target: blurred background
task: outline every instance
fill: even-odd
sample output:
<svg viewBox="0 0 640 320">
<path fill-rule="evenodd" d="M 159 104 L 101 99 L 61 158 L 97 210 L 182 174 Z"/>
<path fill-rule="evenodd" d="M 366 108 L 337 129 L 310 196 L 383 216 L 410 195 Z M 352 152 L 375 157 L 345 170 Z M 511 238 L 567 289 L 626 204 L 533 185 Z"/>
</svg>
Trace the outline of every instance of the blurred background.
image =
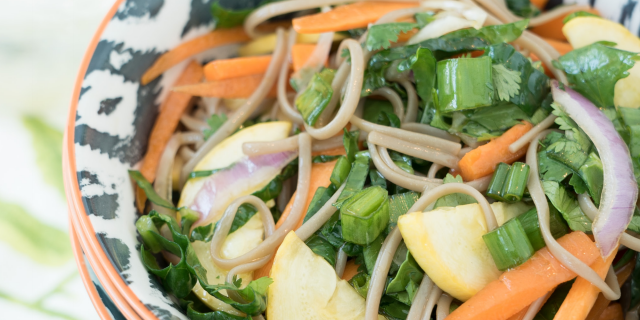
<svg viewBox="0 0 640 320">
<path fill-rule="evenodd" d="M 0 258 L 0 308 L 3 319 L 98 319 L 77 271 L 69 240 L 67 210 L 61 171 L 62 134 L 66 121 L 74 83 L 83 55 L 98 25 L 113 3 L 113 0 L 0 0 L 0 148 L 3 152 L 0 158 Z"/>
</svg>

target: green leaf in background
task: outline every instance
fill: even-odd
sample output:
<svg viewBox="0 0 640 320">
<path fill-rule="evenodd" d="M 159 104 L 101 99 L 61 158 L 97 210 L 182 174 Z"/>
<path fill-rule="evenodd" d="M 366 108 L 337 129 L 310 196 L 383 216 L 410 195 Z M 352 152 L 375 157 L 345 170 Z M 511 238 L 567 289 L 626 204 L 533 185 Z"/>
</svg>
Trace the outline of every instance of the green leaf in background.
<svg viewBox="0 0 640 320">
<path fill-rule="evenodd" d="M 517 15 L 525 18 L 529 18 L 540 14 L 540 10 L 528 0 L 507 0 L 506 2 L 508 9 Z"/>
<path fill-rule="evenodd" d="M 512 70 L 508 69 L 502 64 L 493 64 L 493 81 L 494 87 L 497 93 L 500 100 L 504 101 L 508 101 L 517 94 L 520 90 L 521 77 L 520 76 L 520 71 Z"/>
<path fill-rule="evenodd" d="M 206 140 L 216 132 L 224 123 L 227 119 L 226 113 L 225 115 L 224 113 L 219 115 L 217 114 L 213 114 L 207 121 L 208 126 L 211 128 L 203 130 L 204 140 Z"/>
<path fill-rule="evenodd" d="M 599 107 L 604 108 L 614 107 L 614 90 L 616 82 L 620 79 L 625 78 L 629 75 L 628 70 L 632 68 L 637 60 L 639 59 L 636 53 L 621 50 L 610 47 L 602 43 L 595 43 L 590 45 L 574 50 L 566 54 L 553 63 L 556 68 L 563 70 L 566 74 L 569 82 L 576 91 L 583 95 Z"/>
<path fill-rule="evenodd" d="M 62 265 L 72 258 L 72 252 L 69 241 L 69 237 L 65 232 L 47 225 L 43 223 L 27 212 L 20 206 L 0 200 L 0 240 L 8 244 L 17 251 L 27 256 L 37 263 L 53 266 Z"/>
<path fill-rule="evenodd" d="M 23 124 L 31 132 L 33 147 L 36 153 L 36 162 L 46 183 L 56 188 L 64 197 L 64 187 L 62 173 L 62 143 L 63 133 L 50 126 L 41 119 L 34 116 L 27 116 L 23 118 Z"/>
<path fill-rule="evenodd" d="M 271 1 L 257 0 L 215 0 L 211 6 L 211 12 L 217 28 L 229 28 L 242 25 L 245 19 L 254 9 L 263 4 L 270 2 Z"/>
</svg>

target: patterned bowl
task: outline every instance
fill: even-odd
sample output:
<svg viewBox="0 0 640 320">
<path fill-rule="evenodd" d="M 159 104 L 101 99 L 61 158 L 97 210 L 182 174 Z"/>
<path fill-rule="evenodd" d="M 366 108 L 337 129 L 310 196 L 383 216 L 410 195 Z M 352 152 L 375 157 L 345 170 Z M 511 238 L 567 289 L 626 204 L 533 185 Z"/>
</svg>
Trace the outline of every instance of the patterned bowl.
<svg viewBox="0 0 640 320">
<path fill-rule="evenodd" d="M 144 269 L 139 252 L 140 245 L 134 223 L 137 219 L 132 185 L 126 171 L 135 167 L 145 154 L 148 136 L 156 118 L 160 103 L 186 63 L 178 65 L 147 85 L 141 85 L 139 80 L 143 72 L 164 52 L 180 43 L 201 35 L 211 30 L 210 0 L 117 0 L 97 30 L 86 54 L 77 79 L 65 135 L 63 156 L 65 185 L 72 223 L 89 262 L 106 292 L 128 319 L 187 319 L 177 304 L 164 290 L 158 281 Z M 210 59 L 206 52 L 197 59 Z"/>
</svg>

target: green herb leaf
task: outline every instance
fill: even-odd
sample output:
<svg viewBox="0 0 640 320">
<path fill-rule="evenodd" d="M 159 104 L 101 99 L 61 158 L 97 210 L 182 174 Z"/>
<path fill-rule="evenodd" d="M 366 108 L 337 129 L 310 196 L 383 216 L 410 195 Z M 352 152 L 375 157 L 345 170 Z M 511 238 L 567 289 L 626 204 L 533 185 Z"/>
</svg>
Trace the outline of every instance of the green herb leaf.
<svg viewBox="0 0 640 320">
<path fill-rule="evenodd" d="M 576 199 L 561 185 L 557 182 L 553 181 L 543 181 L 542 185 L 546 195 L 555 208 L 559 211 L 567 222 L 570 228 L 575 231 L 589 232 L 591 231 L 592 223 L 580 208 Z"/>
<path fill-rule="evenodd" d="M 274 281 L 268 277 L 264 277 L 251 281 L 245 288 L 240 289 L 243 280 L 234 277 L 233 282 L 219 285 L 201 285 L 207 292 L 223 302 L 228 304 L 241 311 L 249 315 L 254 316 L 263 313 L 266 309 L 266 292 L 269 285 Z M 239 294 L 241 298 L 248 302 L 245 303 L 237 302 L 219 292 L 221 290 L 233 291 Z"/>
<path fill-rule="evenodd" d="M 517 94 L 520 90 L 520 86 L 521 80 L 519 71 L 511 70 L 507 69 L 503 64 L 493 64 L 493 81 L 494 87 L 500 100 L 504 101 L 508 101 Z"/>
<path fill-rule="evenodd" d="M 386 289 L 387 294 L 396 292 L 400 292 L 404 290 L 411 280 L 419 284 L 422 280 L 424 273 L 411 254 L 408 251 L 405 261 L 401 264 L 399 269 L 395 276 L 388 285 Z"/>
<path fill-rule="evenodd" d="M 312 235 L 310 238 L 305 241 L 305 243 L 314 253 L 319 255 L 325 259 L 332 267 L 335 267 L 336 261 L 336 257 L 337 253 L 336 249 L 332 246 L 330 242 L 320 236 L 316 235 Z"/>
<path fill-rule="evenodd" d="M 418 24 L 405 22 L 395 22 L 393 23 L 379 24 L 370 26 L 366 41 L 366 46 L 367 50 L 372 51 L 380 49 L 386 49 L 390 47 L 391 43 L 394 43 L 398 41 L 398 35 L 401 33 L 405 33 L 419 26 Z"/>
<path fill-rule="evenodd" d="M 455 193 L 441 197 L 437 200 L 434 206 L 434 209 L 440 207 L 453 207 L 466 204 L 477 203 L 477 201 L 471 196 L 465 194 Z M 455 177 L 450 174 L 447 174 L 443 181 L 444 184 L 449 183 L 462 183 L 463 181 L 462 177 L 459 174 Z"/>
<path fill-rule="evenodd" d="M 558 117 L 555 121 L 559 126 L 561 130 L 565 130 L 565 134 L 567 139 L 578 143 L 580 149 L 585 152 L 589 151 L 592 144 L 591 140 L 589 138 L 583 130 L 576 124 L 574 120 L 565 113 L 562 107 L 558 104 L 554 102 L 550 105 L 553 109 L 552 113 Z"/>
<path fill-rule="evenodd" d="M 428 24 L 436 20 L 435 16 L 434 18 L 434 13 L 430 12 L 419 12 L 414 15 L 414 17 L 418 25 L 418 28 L 422 29 L 424 27 Z"/>
<path fill-rule="evenodd" d="M 359 131 L 349 132 L 345 127 L 343 138 L 343 143 L 346 152 L 346 156 L 350 163 L 352 163 L 356 160 L 355 158 L 356 154 L 359 150 L 358 145 Z"/>
<path fill-rule="evenodd" d="M 554 66 L 559 69 L 564 70 L 570 83 L 574 89 L 583 95 L 599 107 L 604 108 L 614 107 L 614 89 L 616 82 L 620 79 L 625 78 L 629 75 L 628 70 L 633 67 L 638 58 L 637 54 L 609 47 L 600 43 L 595 43 L 590 45 L 574 50 L 561 57 L 558 61 L 554 61 Z"/>
<path fill-rule="evenodd" d="M 421 48 L 416 51 L 416 55 L 411 57 L 410 61 L 411 65 L 410 67 L 413 72 L 416 83 L 416 91 L 421 100 L 421 105 L 425 108 L 432 101 L 433 95 L 433 91 L 436 86 L 436 60 L 431 50 L 425 48 Z"/>
<path fill-rule="evenodd" d="M 65 194 L 62 173 L 62 145 L 63 133 L 52 127 L 38 117 L 32 116 L 27 116 L 22 119 L 24 126 L 30 131 L 32 138 L 32 144 L 36 154 L 36 163 L 40 171 L 45 182 L 58 190 L 63 197 Z"/>
<path fill-rule="evenodd" d="M 296 100 L 296 107 L 301 113 L 303 118 L 307 124 L 313 126 L 330 101 L 333 94 L 333 90 L 331 84 L 335 75 L 335 70 L 326 68 L 319 73 L 314 74 L 305 90 L 302 93 Z"/>
<path fill-rule="evenodd" d="M 397 226 L 397 222 L 400 216 L 406 214 L 419 198 L 419 194 L 415 192 L 412 191 L 403 193 L 396 194 L 391 196 L 389 200 L 390 214 L 390 219 L 388 227 L 388 233 Z"/>
<path fill-rule="evenodd" d="M 628 144 L 630 153 L 632 158 L 640 157 L 640 109 L 634 108 L 619 107 L 618 109 L 620 116 L 627 128 L 629 132 L 629 142 Z"/>
<path fill-rule="evenodd" d="M 366 269 L 369 274 L 372 274 L 375 264 L 385 238 L 384 234 L 380 234 L 375 240 L 363 249 L 363 254 L 364 262 Z"/>
<path fill-rule="evenodd" d="M 506 2 L 508 9 L 517 15 L 521 17 L 528 18 L 536 16 L 540 14 L 540 10 L 528 0 L 507 0 Z"/>
<path fill-rule="evenodd" d="M 227 122 L 227 115 L 223 113 L 219 115 L 217 114 L 213 114 L 208 120 L 207 118 L 207 123 L 210 127 L 207 129 L 203 130 L 204 139 L 206 140 L 211 136 L 223 125 L 226 120 Z"/>
<path fill-rule="evenodd" d="M 216 0 L 211 5 L 211 14 L 216 25 L 216 28 L 229 28 L 242 25 L 246 17 L 256 8 L 261 5 L 271 2 L 272 1 L 256 0 Z"/>
</svg>

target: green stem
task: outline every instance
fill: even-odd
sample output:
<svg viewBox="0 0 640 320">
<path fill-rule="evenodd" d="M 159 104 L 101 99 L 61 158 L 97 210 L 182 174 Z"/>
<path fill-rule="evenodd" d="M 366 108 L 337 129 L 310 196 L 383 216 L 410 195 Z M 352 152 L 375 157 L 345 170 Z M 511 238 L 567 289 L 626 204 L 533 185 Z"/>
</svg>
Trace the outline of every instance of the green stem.
<svg viewBox="0 0 640 320">
<path fill-rule="evenodd" d="M 13 297 L 0 291 L 0 298 L 27 308 L 47 315 L 69 320 L 80 320 L 69 315 L 53 310 L 48 309 L 42 306 L 40 300 L 34 303 L 24 301 Z"/>
</svg>

